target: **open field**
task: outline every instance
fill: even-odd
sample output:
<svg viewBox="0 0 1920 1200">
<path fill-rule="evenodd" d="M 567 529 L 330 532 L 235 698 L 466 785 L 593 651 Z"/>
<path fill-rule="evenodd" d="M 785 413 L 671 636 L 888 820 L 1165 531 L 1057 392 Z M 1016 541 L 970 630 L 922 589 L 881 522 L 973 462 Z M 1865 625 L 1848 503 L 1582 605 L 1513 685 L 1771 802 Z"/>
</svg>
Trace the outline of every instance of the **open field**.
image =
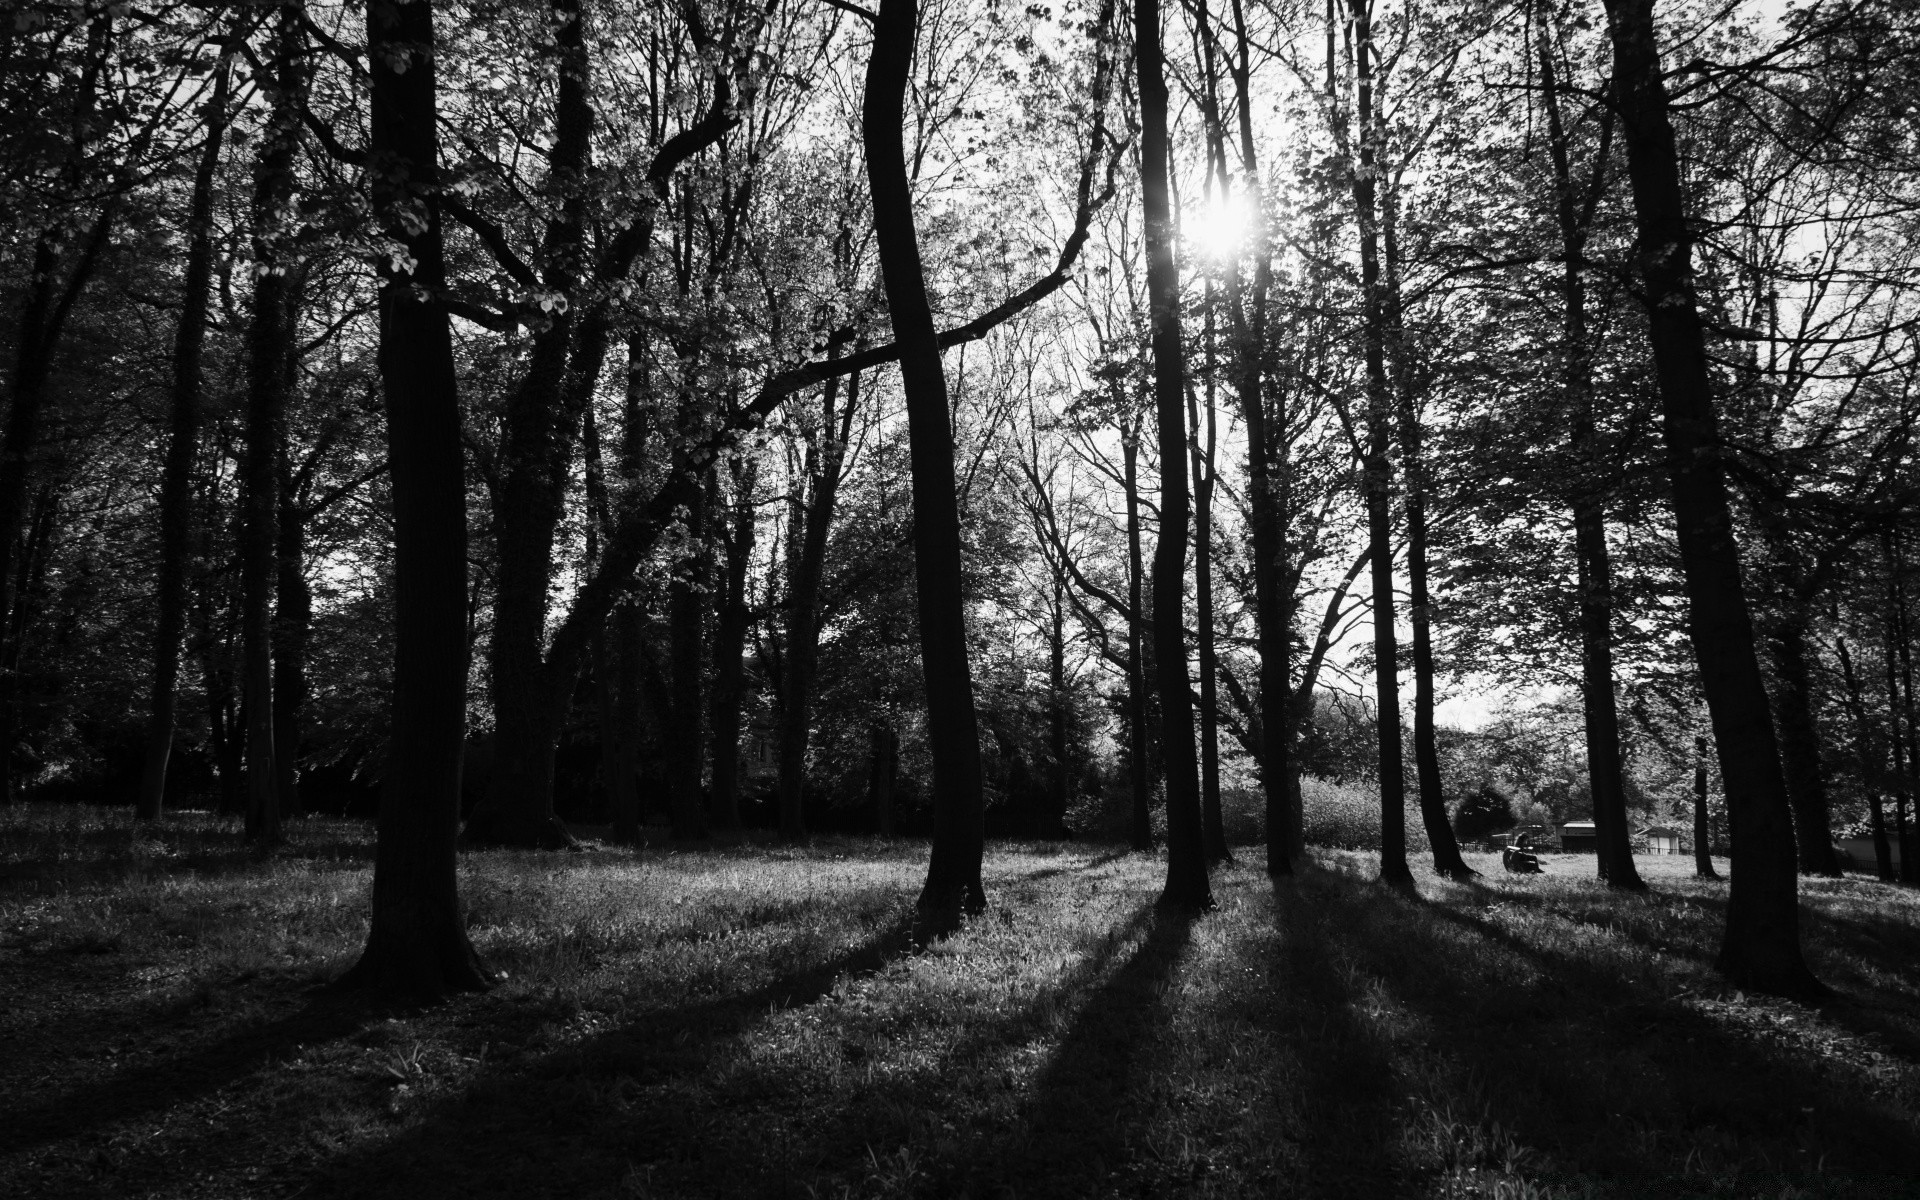
<svg viewBox="0 0 1920 1200">
<path fill-rule="evenodd" d="M 188 814 L 136 836 L 122 815 L 31 805 L 0 817 L 0 1197 L 505 1196 L 1920 1196 L 1920 895 L 1859 877 L 1806 884 L 1807 946 L 1818 971 L 1843 994 L 1818 1008 L 1732 993 L 1710 973 L 1726 885 L 1693 881 L 1688 858 L 1640 859 L 1652 897 L 1615 898 L 1592 883 L 1590 861 L 1548 855 L 1546 877 L 1505 877 L 1493 856 L 1469 856 L 1488 875 L 1471 886 L 1421 878 L 1416 895 L 1378 887 L 1362 855 L 1317 852 L 1303 876 L 1276 887 L 1249 864 L 1216 875 L 1217 912 L 1193 921 L 1155 914 L 1160 861 L 1089 845 L 998 844 L 986 864 L 993 910 L 948 939 L 918 945 L 909 921 L 925 847 L 853 840 L 680 852 L 468 855 L 462 881 L 476 944 L 509 978 L 493 992 L 427 1012 L 379 1011 L 313 989 L 349 964 L 364 934 L 371 831 L 359 823 L 304 821 L 282 854 L 258 861 L 211 818 Z"/>
</svg>

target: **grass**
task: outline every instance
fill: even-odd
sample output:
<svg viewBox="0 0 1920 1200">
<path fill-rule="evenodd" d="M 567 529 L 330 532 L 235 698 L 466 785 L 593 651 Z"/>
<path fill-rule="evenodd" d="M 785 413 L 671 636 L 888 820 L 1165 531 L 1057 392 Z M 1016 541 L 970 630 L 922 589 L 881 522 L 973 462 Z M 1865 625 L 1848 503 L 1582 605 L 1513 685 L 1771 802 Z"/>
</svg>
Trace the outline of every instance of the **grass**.
<svg viewBox="0 0 1920 1200">
<path fill-rule="evenodd" d="M 822 840 L 809 847 L 470 854 L 462 869 L 473 939 L 508 979 L 493 992 L 425 1012 L 374 1009 L 314 990 L 350 963 L 364 935 L 371 837 L 364 825 L 310 820 L 275 857 L 252 857 L 229 827 L 189 814 L 137 834 L 121 816 L 30 805 L 0 813 L 0 1196 L 194 1197 L 452 1195 L 625 1197 L 1060 1196 L 1920 1196 L 1920 896 L 1858 877 L 1806 883 L 1806 943 L 1817 968 L 1843 995 L 1817 1008 L 1730 992 L 1711 972 L 1726 884 L 1693 881 L 1688 859 L 1640 859 L 1652 896 L 1616 897 L 1593 884 L 1588 861 L 1549 856 L 1545 877 L 1506 877 L 1491 856 L 1468 856 L 1487 875 L 1469 886 L 1422 877 L 1416 894 L 1379 887 L 1364 855 L 1318 851 L 1298 879 L 1274 887 L 1249 862 L 1216 874 L 1217 912 L 1191 920 L 1155 913 L 1160 862 L 1092 845 L 996 844 L 986 866 L 993 909 L 944 941 L 916 944 L 909 919 L 925 856 L 914 843 Z"/>
</svg>

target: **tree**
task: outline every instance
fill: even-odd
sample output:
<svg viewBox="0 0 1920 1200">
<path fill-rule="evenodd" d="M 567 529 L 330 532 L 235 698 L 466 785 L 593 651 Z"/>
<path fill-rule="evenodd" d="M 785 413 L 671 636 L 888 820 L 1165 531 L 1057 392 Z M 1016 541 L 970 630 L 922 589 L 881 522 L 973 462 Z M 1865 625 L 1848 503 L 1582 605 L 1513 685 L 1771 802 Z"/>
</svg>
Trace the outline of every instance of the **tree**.
<svg viewBox="0 0 1920 1200">
<path fill-rule="evenodd" d="M 1140 155 L 1153 385 L 1160 463 L 1160 517 L 1153 572 L 1153 642 L 1161 721 L 1168 828 L 1168 873 L 1160 902 L 1176 907 L 1206 909 L 1212 906 L 1203 833 L 1183 617 L 1189 511 L 1184 368 L 1174 227 L 1169 196 L 1170 143 L 1167 126 L 1167 90 L 1158 0 L 1134 0 L 1135 67 L 1141 118 Z"/>
<path fill-rule="evenodd" d="M 341 983 L 429 999 L 488 987 L 493 976 L 466 939 L 457 897 L 456 862 L 468 666 L 466 516 L 460 410 L 448 313 L 438 296 L 446 287 L 440 206 L 433 0 L 370 0 L 367 16 L 371 138 L 368 149 L 374 206 L 383 234 L 397 249 L 381 262 L 379 366 L 387 413 L 388 453 L 393 494 L 395 651 L 389 763 L 382 788 L 369 939 L 361 957 Z"/>
<path fill-rule="evenodd" d="M 901 134 L 906 90 L 918 22 L 918 0 L 881 0 L 876 17 L 861 118 L 876 241 L 905 394 L 910 435 L 915 568 L 929 735 L 932 743 L 935 834 L 920 907 L 930 910 L 983 910 L 987 901 L 979 874 L 984 845 L 984 804 L 979 739 L 965 629 L 959 517 L 954 488 L 954 459 L 945 378 L 921 261 Z"/>
<path fill-rule="evenodd" d="M 146 756 L 134 815 L 151 821 L 161 816 L 173 743 L 181 648 L 187 622 L 188 584 L 192 537 L 192 471 L 200 440 L 204 383 L 203 356 L 212 279 L 214 186 L 229 116 L 230 58 L 223 52 L 211 96 L 203 109 L 206 132 L 195 172 L 187 218 L 188 252 L 182 280 L 181 311 L 174 340 L 168 435 L 159 502 L 161 557 L 154 601 L 155 618 L 152 682 Z"/>
<path fill-rule="evenodd" d="M 1790 995 L 1823 992 L 1800 953 L 1795 858 L 1790 811 L 1766 688 L 1761 676 L 1730 513 L 1703 331 L 1692 276 L 1692 245 L 1650 0 L 1609 0 L 1606 5 L 1614 60 L 1613 97 L 1622 123 L 1640 242 L 1637 264 L 1663 406 L 1663 427 L 1688 607 L 1688 623 L 1727 793 L 1736 861 L 1718 967 L 1731 981 L 1760 990 Z"/>
</svg>

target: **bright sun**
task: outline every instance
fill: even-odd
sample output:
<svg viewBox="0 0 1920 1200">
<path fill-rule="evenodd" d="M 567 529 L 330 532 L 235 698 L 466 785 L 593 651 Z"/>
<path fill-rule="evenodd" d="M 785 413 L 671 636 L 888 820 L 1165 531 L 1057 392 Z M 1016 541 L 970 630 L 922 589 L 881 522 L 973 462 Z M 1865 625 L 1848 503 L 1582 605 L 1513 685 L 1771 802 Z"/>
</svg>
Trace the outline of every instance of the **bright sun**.
<svg viewBox="0 0 1920 1200">
<path fill-rule="evenodd" d="M 1186 223 L 1187 240 L 1207 259 L 1220 260 L 1231 256 L 1240 248 L 1247 228 L 1247 211 L 1240 197 L 1236 194 L 1208 199 L 1203 206 L 1189 212 Z"/>
</svg>

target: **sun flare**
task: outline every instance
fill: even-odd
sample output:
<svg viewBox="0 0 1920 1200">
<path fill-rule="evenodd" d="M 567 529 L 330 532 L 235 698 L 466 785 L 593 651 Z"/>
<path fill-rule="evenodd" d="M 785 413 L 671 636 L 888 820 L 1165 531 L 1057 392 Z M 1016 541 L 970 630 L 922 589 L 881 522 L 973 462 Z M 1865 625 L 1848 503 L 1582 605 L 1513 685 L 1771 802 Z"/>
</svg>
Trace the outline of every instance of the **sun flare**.
<svg viewBox="0 0 1920 1200">
<path fill-rule="evenodd" d="M 1204 257 L 1215 260 L 1227 258 L 1237 252 L 1243 243 L 1248 227 L 1247 208 L 1237 194 L 1224 197 L 1212 197 L 1188 215 L 1186 223 L 1186 238 Z"/>
</svg>

